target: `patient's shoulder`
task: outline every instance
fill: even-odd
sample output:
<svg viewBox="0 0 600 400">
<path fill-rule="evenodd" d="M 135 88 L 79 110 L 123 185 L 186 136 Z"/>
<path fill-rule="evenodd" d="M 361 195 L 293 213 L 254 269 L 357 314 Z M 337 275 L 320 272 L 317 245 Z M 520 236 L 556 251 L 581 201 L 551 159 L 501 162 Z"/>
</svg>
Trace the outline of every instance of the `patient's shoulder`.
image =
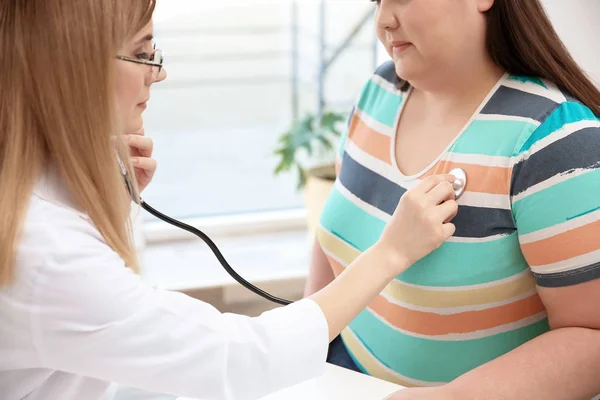
<svg viewBox="0 0 600 400">
<path fill-rule="evenodd" d="M 398 83 L 398 79 L 395 68 L 395 63 L 391 60 L 389 60 L 380 65 L 374 72 L 374 76 L 384 80 L 390 84 L 395 85 Z"/>
</svg>

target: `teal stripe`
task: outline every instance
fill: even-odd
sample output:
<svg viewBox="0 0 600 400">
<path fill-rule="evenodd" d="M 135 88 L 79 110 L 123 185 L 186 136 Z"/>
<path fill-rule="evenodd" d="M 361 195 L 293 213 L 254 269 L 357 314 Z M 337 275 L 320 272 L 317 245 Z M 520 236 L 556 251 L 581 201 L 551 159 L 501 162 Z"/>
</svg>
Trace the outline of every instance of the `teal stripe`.
<svg viewBox="0 0 600 400">
<path fill-rule="evenodd" d="M 521 153 L 528 151 L 537 142 L 549 136 L 553 133 L 562 128 L 567 124 L 588 120 L 591 121 L 599 120 L 588 107 L 580 103 L 574 102 L 565 102 L 560 105 L 545 121 L 538 129 L 533 132 L 523 146 L 521 150 Z"/>
<path fill-rule="evenodd" d="M 597 207 L 576 215 L 570 218 L 567 219 L 570 220 L 576 219 L 585 215 L 592 213 L 596 211 L 600 211 L 600 206 Z"/>
<path fill-rule="evenodd" d="M 587 214 L 600 206 L 600 169 L 595 169 L 581 175 L 573 177 L 563 182 L 554 185 L 539 192 L 530 195 L 513 203 L 513 214 L 515 218 L 518 231 L 522 234 L 526 234 L 563 223 L 579 215 Z"/>
<path fill-rule="evenodd" d="M 490 242 L 476 243 L 464 243 L 446 242 L 439 248 L 420 260 L 397 278 L 403 282 L 425 286 L 448 287 L 474 285 L 487 283 L 511 277 L 527 269 L 528 265 L 521 252 L 516 233 L 512 233 Z"/>
<path fill-rule="evenodd" d="M 349 325 L 365 346 L 378 360 L 389 368 L 404 376 L 414 379 L 431 382 L 449 382 L 461 375 L 514 349 L 549 330 L 547 319 L 512 331 L 484 338 L 460 341 L 439 341 L 414 337 L 401 333 L 390 327 L 369 312 L 365 310 Z"/>
<path fill-rule="evenodd" d="M 375 120 L 389 127 L 394 127 L 399 108 L 402 102 L 402 98 L 400 95 L 392 93 L 384 89 L 376 83 L 372 81 L 369 81 L 363 90 L 358 103 L 358 108 Z"/>
<path fill-rule="evenodd" d="M 474 120 L 468 127 L 458 140 L 452 147 L 450 151 L 454 153 L 471 154 L 479 154 L 491 156 L 497 156 L 510 157 L 514 155 L 515 144 L 523 133 L 528 134 L 536 129 L 537 125 L 529 122 L 513 120 Z"/>
<path fill-rule="evenodd" d="M 507 79 L 526 83 L 533 83 L 542 87 L 548 89 L 547 87 L 541 79 L 537 77 L 520 76 L 514 75 L 510 75 Z"/>
<path fill-rule="evenodd" d="M 385 227 L 386 223 L 378 218 L 371 215 L 366 212 L 342 195 L 336 187 L 334 187 L 324 207 L 321 217 L 320 223 L 329 232 L 341 238 L 347 243 L 362 252 L 376 243 L 379 239 Z"/>
<path fill-rule="evenodd" d="M 416 263 L 397 278 L 402 281 L 425 286 L 439 286 L 443 287 L 462 286 L 481 284 L 507 278 L 525 270 L 528 266 L 521 253 L 516 233 L 488 242 L 462 243 L 448 242 Z M 360 251 L 363 252 L 378 241 L 385 226 L 385 222 L 367 213 L 342 195 L 335 187 L 324 207 L 321 219 L 321 225 L 328 231 Z"/>
</svg>

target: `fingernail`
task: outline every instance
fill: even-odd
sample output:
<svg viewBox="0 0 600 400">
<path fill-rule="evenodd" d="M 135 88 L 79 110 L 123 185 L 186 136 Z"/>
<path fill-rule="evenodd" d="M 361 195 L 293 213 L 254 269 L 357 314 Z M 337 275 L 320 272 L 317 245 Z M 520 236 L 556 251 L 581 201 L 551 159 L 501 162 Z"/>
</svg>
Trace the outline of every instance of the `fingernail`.
<svg viewBox="0 0 600 400">
<path fill-rule="evenodd" d="M 131 161 L 133 165 L 137 165 L 139 163 L 139 159 L 137 158 L 132 158 Z"/>
</svg>

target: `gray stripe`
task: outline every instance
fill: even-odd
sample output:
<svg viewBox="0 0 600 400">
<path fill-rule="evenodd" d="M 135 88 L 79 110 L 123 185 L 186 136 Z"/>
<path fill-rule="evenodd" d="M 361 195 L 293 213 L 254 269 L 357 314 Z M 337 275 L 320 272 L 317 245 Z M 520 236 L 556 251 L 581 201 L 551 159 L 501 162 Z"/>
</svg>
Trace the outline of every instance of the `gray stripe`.
<svg viewBox="0 0 600 400">
<path fill-rule="evenodd" d="M 354 195 L 364 202 L 384 212 L 389 215 L 393 214 L 401 197 L 407 190 L 361 165 L 345 152 L 339 178 L 342 185 Z M 460 205 L 458 214 L 452 222 L 456 225 L 455 237 L 474 238 L 482 238 L 502 234 L 509 234 L 515 231 L 512 216 L 510 210 L 465 206 Z"/>
<path fill-rule="evenodd" d="M 344 187 L 361 200 L 369 204 L 390 215 L 393 214 L 401 197 L 407 190 L 365 167 L 356 161 L 345 152 L 339 178 Z"/>
<path fill-rule="evenodd" d="M 456 227 L 455 237 L 472 238 L 483 238 L 498 235 L 505 235 L 513 233 L 516 230 L 514 226 L 512 215 L 510 210 L 467 206 L 459 205 L 458 215 L 451 221 Z"/>
<path fill-rule="evenodd" d="M 544 274 L 540 274 L 534 273 L 537 285 L 542 287 L 553 288 L 566 287 L 591 281 L 596 279 L 600 279 L 600 262 L 588 266 L 567 272 Z"/>
<path fill-rule="evenodd" d="M 557 103 L 545 97 L 540 96 L 504 86 L 501 86 L 491 98 L 480 113 L 483 114 L 492 114 L 521 117 L 530 118 L 542 122 L 547 118 L 556 107 Z"/>
<path fill-rule="evenodd" d="M 567 102 L 571 102 L 578 103 L 586 107 L 583 103 L 574 97 L 570 95 L 567 93 L 563 92 L 563 94 L 565 97 L 567 101 Z"/>
<path fill-rule="evenodd" d="M 376 69 L 375 74 L 379 76 L 394 85 L 398 82 L 394 61 L 387 61 Z"/>
<path fill-rule="evenodd" d="M 568 172 L 577 169 L 589 169 L 600 168 L 600 128 L 585 128 L 575 132 L 537 152 L 527 159 L 522 161 L 514 166 L 511 194 L 516 195 L 539 183 L 559 174 Z"/>
</svg>

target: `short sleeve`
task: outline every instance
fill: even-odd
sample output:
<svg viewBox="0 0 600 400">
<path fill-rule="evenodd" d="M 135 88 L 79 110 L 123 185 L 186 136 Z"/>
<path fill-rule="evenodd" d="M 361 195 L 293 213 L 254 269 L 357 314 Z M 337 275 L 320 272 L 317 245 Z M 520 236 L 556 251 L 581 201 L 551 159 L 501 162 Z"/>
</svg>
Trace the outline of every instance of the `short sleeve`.
<svg viewBox="0 0 600 400">
<path fill-rule="evenodd" d="M 373 90 L 375 81 L 393 91 L 397 90 L 396 86 L 397 78 L 395 70 L 395 65 L 393 61 L 386 61 L 377 68 L 372 75 L 361 88 L 355 102 L 348 115 L 340 140 L 336 157 L 336 172 L 338 176 L 341 169 L 342 162 L 348 141 L 348 138 L 352 136 L 352 132 L 359 123 L 359 117 L 364 111 L 365 104 L 371 101 L 375 98 L 376 91 Z"/>
<path fill-rule="evenodd" d="M 536 278 L 537 284 L 543 287 L 565 287 L 600 278 L 600 119 L 593 114 L 590 109 L 577 102 L 565 102 L 557 107 L 549 116 L 523 143 L 515 155 L 511 187 L 512 210 L 519 237 L 521 249 Z"/>
</svg>

